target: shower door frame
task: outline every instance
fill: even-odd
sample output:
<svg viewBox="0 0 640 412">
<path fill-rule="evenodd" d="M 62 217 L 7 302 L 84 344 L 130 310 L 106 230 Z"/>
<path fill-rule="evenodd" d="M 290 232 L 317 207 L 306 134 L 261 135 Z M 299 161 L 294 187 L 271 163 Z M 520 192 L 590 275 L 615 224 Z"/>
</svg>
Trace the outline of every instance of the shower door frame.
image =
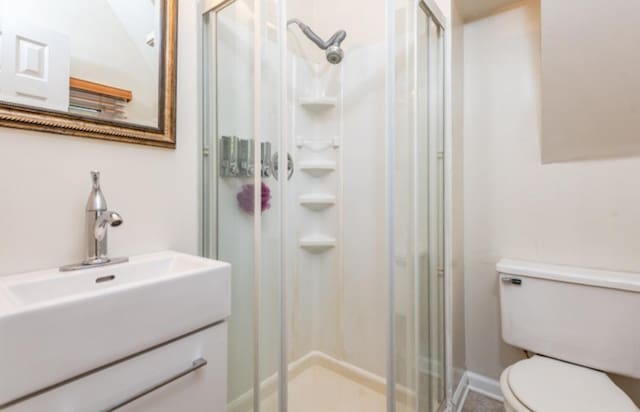
<svg viewBox="0 0 640 412">
<path fill-rule="evenodd" d="M 442 345 L 442 353 L 436 361 L 443 360 L 443 385 L 444 396 L 438 408 L 439 412 L 449 409 L 449 379 L 451 375 L 450 364 L 448 360 L 451 350 L 447 343 L 447 336 L 449 329 L 447 322 L 447 310 L 449 299 L 447 295 L 447 281 L 451 276 L 450 268 L 447 268 L 447 255 L 451 249 L 447 244 L 452 234 L 447 232 L 447 217 L 450 215 L 446 200 L 448 191 L 447 187 L 447 177 L 451 174 L 447 169 L 447 157 L 451 151 L 446 146 L 448 129 L 447 124 L 447 88 L 446 79 L 447 75 L 446 42 L 448 33 L 446 19 L 434 0 L 418 0 L 418 10 L 416 14 L 416 19 L 427 19 L 427 47 L 431 47 L 431 25 L 435 24 L 436 32 L 439 33 L 437 53 L 440 63 L 434 77 L 430 70 L 432 56 L 428 55 L 428 60 L 426 77 L 428 93 L 431 93 L 431 81 L 440 81 L 440 88 L 438 98 L 442 110 L 438 114 L 442 123 L 442 129 L 438 131 L 442 140 L 442 152 L 438 153 L 437 157 L 442 156 L 442 176 L 431 177 L 434 170 L 429 170 L 429 182 L 426 184 L 430 187 L 438 179 L 442 192 L 437 198 L 441 212 L 435 211 L 438 222 L 437 230 L 442 232 L 435 235 L 435 237 L 442 236 L 442 267 L 436 264 L 437 295 L 438 293 L 437 310 L 442 311 L 441 317 L 438 317 L 437 322 L 442 321 L 442 330 L 437 331 L 437 339 Z M 430 329 L 428 343 L 429 350 L 433 350 L 434 343 Z M 418 71 L 418 52 L 416 47 L 416 82 L 420 75 Z M 420 109 L 416 92 L 415 101 L 416 110 Z M 432 109 L 429 105 L 432 99 L 428 98 L 427 113 Z M 433 199 L 429 196 L 429 207 L 435 207 L 431 203 Z M 431 119 L 427 119 L 427 124 L 430 129 L 429 123 Z M 429 394 L 434 395 L 431 387 Z M 428 309 L 433 311 L 433 305 Z M 416 127 L 416 140 L 418 133 Z M 419 47 L 419 41 L 415 44 Z M 429 293 L 433 292 L 430 287 Z M 416 31 L 416 41 L 418 36 Z"/>
<path fill-rule="evenodd" d="M 199 251 L 202 256 L 217 258 L 218 250 L 217 237 L 212 236 L 218 229 L 219 212 L 216 204 L 218 196 L 219 161 L 217 127 L 218 108 L 217 73 L 217 53 L 210 57 L 205 49 L 213 43 L 217 45 L 216 21 L 209 21 L 213 38 L 206 38 L 205 21 L 208 15 L 213 15 L 241 0 L 200 0 L 197 4 L 198 41 L 197 45 L 199 121 L 199 150 L 198 161 L 201 172 L 199 183 L 199 221 L 200 225 L 199 242 Z M 278 369 L 276 373 L 278 385 L 277 391 L 279 411 L 286 412 L 288 405 L 288 378 L 286 316 L 286 280 L 288 269 L 285 264 L 286 260 L 286 219 L 287 179 L 281 178 L 278 184 L 280 190 L 278 214 L 280 247 L 279 261 L 281 269 L 279 278 L 280 302 L 279 331 L 280 340 Z M 253 0 L 254 8 L 254 77 L 253 81 L 254 99 L 254 171 L 254 210 L 261 210 L 260 182 L 259 172 L 261 164 L 260 148 L 261 140 L 261 83 L 262 47 L 260 35 L 263 22 L 262 5 L 266 0 Z M 253 343 L 253 412 L 260 412 L 262 399 L 260 358 L 261 296 L 261 214 L 257 213 L 254 218 L 253 277 L 254 288 Z M 278 18 L 279 79 L 281 83 L 278 98 L 282 102 L 286 102 L 287 93 L 286 84 L 286 55 L 287 51 L 286 34 L 286 0 L 278 0 L 277 12 Z M 279 136 L 277 140 L 279 148 L 286 153 L 288 139 L 286 106 L 282 104 L 278 124 Z M 278 170 L 287 170 L 287 156 L 278 156 Z M 208 75 L 203 69 L 208 62 Z M 212 113 L 206 114 L 204 109 L 208 109 Z M 211 95 L 216 97 L 210 100 Z"/>
<path fill-rule="evenodd" d="M 205 45 L 216 38 L 206 40 L 204 17 L 211 12 L 223 9 L 238 0 L 200 0 L 197 7 L 198 43 L 198 60 L 199 142 L 198 161 L 201 172 L 199 176 L 199 217 L 200 221 L 199 248 L 202 255 L 216 257 L 216 236 L 218 215 L 216 210 L 218 169 L 217 141 L 207 142 L 208 132 L 216 129 L 217 102 L 208 101 L 209 93 L 216 95 L 216 85 L 208 82 L 209 78 L 216 79 L 216 57 L 207 60 L 209 76 L 204 72 L 205 54 Z M 451 107 L 450 63 L 451 35 L 447 20 L 434 0 L 415 0 L 415 8 L 426 7 L 429 14 L 443 31 L 443 96 L 442 107 L 444 142 L 444 319 L 445 398 L 439 410 L 451 410 L 453 389 L 451 348 L 452 340 L 451 330 L 452 314 L 451 306 L 452 286 L 452 175 L 450 111 Z M 394 99 L 395 88 L 395 63 L 392 57 L 388 63 L 386 78 L 387 142 L 387 215 L 389 298 L 388 317 L 387 390 L 387 412 L 396 411 L 395 396 L 396 381 L 395 370 L 394 304 L 393 229 L 393 205 L 392 201 L 393 179 L 393 148 L 395 133 Z M 280 356 L 278 374 L 279 411 L 286 412 L 288 407 L 288 379 L 286 317 L 286 281 L 287 275 L 285 238 L 287 185 L 286 178 L 281 186 L 279 216 L 281 228 L 280 248 L 281 276 Z M 287 36 L 281 34 L 286 33 L 286 0 L 278 0 L 278 39 L 280 54 L 280 94 L 278 98 L 281 102 L 279 147 L 284 151 L 288 147 L 287 112 Z M 395 0 L 386 0 L 387 24 L 387 57 L 395 55 Z M 258 213 L 254 227 L 254 238 L 257 245 L 255 256 L 254 278 L 260 277 L 260 218 Z M 254 412 L 260 410 L 260 388 L 259 357 L 255 357 L 254 389 L 258 389 L 254 395 Z M 279 156 L 279 170 L 286 170 L 286 156 Z M 255 351 L 259 351 L 259 332 L 254 335 Z M 260 119 L 260 108 L 256 107 L 254 119 Z M 214 115 L 210 118 L 203 112 L 208 107 Z M 253 161 L 258 165 L 260 161 L 258 154 Z M 254 86 L 259 85 L 260 78 L 254 79 Z M 253 57 L 259 60 L 260 50 Z M 257 6 L 263 0 L 254 0 Z M 259 150 L 259 138 L 255 146 Z M 255 324 L 259 322 L 259 317 L 254 319 Z"/>
<path fill-rule="evenodd" d="M 441 55 L 442 111 L 441 115 L 443 147 L 443 220 L 442 224 L 443 236 L 444 271 L 443 276 L 443 322 L 444 398 L 437 412 L 453 410 L 452 395 L 453 395 L 452 358 L 451 350 L 452 346 L 452 252 L 453 248 L 452 211 L 452 170 L 451 100 L 450 67 L 451 39 L 450 26 L 447 19 L 435 0 L 413 0 L 412 29 L 411 36 L 417 41 L 416 21 L 420 10 L 437 25 L 442 32 Z M 389 279 L 388 297 L 389 303 L 388 323 L 387 382 L 391 382 L 387 387 L 387 412 L 395 412 L 396 408 L 395 390 L 397 382 L 396 370 L 395 311 L 396 303 L 395 292 L 395 268 L 393 263 L 395 246 L 393 229 L 395 225 L 393 197 L 394 189 L 394 172 L 395 164 L 394 155 L 396 136 L 395 106 L 396 102 L 396 42 L 397 38 L 396 23 L 397 0 L 388 0 L 386 9 L 387 69 L 386 82 L 387 86 L 387 105 L 386 109 L 387 123 L 386 131 L 387 137 L 386 153 L 387 169 L 386 173 L 387 187 L 387 236 L 389 243 L 387 252 Z M 417 101 L 414 96 L 413 109 L 417 113 L 418 108 Z M 417 68 L 414 67 L 413 79 L 417 82 Z M 418 47 L 414 47 L 413 54 L 415 60 Z"/>
<path fill-rule="evenodd" d="M 435 0 L 418 0 L 419 6 L 427 11 L 443 32 L 442 55 L 442 109 L 444 162 L 443 169 L 443 192 L 444 266 L 444 331 L 444 347 L 445 399 L 439 410 L 453 411 L 458 405 L 453 404 L 454 389 L 453 384 L 453 313 L 452 309 L 453 295 L 453 178 L 452 112 L 451 77 L 452 60 L 451 56 L 452 50 L 452 26 L 439 7 Z"/>
<path fill-rule="evenodd" d="M 443 146 L 443 197 L 442 201 L 443 213 L 443 253 L 444 257 L 443 290 L 443 318 L 444 382 L 444 399 L 438 411 L 453 411 L 457 405 L 453 405 L 453 379 L 452 350 L 453 339 L 452 330 L 453 264 L 453 227 L 452 223 L 453 197 L 452 137 L 451 116 L 452 110 L 451 101 L 451 33 L 449 21 L 439 7 L 435 0 L 417 0 L 417 7 L 423 11 L 427 17 L 432 19 L 442 32 L 441 54 L 442 110 L 441 114 Z"/>
</svg>

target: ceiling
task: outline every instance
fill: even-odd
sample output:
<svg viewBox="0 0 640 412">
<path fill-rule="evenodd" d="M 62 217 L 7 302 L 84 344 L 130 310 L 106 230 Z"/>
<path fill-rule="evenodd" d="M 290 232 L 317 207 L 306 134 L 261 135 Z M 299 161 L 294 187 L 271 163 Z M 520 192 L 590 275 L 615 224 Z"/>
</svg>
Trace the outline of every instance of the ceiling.
<svg viewBox="0 0 640 412">
<path fill-rule="evenodd" d="M 465 22 L 477 19 L 489 15 L 497 10 L 519 1 L 520 0 L 455 0 L 456 6 L 462 18 Z"/>
</svg>

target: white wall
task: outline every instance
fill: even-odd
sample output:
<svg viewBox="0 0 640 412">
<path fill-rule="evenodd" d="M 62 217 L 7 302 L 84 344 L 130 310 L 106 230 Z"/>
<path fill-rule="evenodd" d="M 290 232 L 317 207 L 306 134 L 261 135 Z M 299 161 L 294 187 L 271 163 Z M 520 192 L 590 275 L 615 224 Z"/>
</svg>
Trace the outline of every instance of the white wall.
<svg viewBox="0 0 640 412">
<path fill-rule="evenodd" d="M 346 361 L 384 377 L 387 357 L 386 348 L 387 325 L 385 321 L 388 309 L 387 297 L 388 281 L 386 258 L 387 243 L 385 234 L 386 192 L 384 179 L 385 167 L 385 80 L 386 54 L 383 44 L 367 46 L 349 50 L 350 59 L 344 61 L 344 130 L 342 147 L 343 215 L 343 299 L 344 355 Z"/>
<path fill-rule="evenodd" d="M 465 26 L 465 80 L 464 164 L 466 313 L 467 365 L 470 370 L 496 379 L 505 367 L 522 357 L 521 352 L 502 343 L 499 325 L 499 306 L 495 265 L 498 259 L 505 257 L 560 264 L 640 272 L 640 254 L 637 247 L 640 234 L 640 196 L 637 179 L 640 169 L 640 158 L 540 165 L 540 58 L 539 3 L 534 0 L 528 0 L 511 9 Z M 627 380 L 625 387 L 640 402 L 640 385 Z"/>
<path fill-rule="evenodd" d="M 453 373 L 452 391 L 456 388 L 466 368 L 465 351 L 465 317 L 464 278 L 464 151 L 463 143 L 464 137 L 464 26 L 455 2 L 452 5 L 452 13 L 450 30 L 451 38 L 451 124 L 452 192 L 451 196 L 452 200 L 452 269 L 451 302 L 452 315 L 451 330 L 452 337 L 451 358 Z"/>
<path fill-rule="evenodd" d="M 197 111 L 193 109 L 197 98 L 195 68 L 197 64 L 196 46 L 197 42 L 195 0 L 182 0 L 179 11 L 177 149 L 171 150 L 9 129 L 0 127 L 0 275 L 56 266 L 81 260 L 84 255 L 84 208 L 90 189 L 89 170 L 98 168 L 102 173 L 103 188 L 109 207 L 121 213 L 125 222 L 120 228 L 110 229 L 109 239 L 111 256 L 128 256 L 165 249 L 173 249 L 189 253 L 198 253 L 198 210 L 197 203 L 198 183 L 197 138 L 198 134 Z"/>
<path fill-rule="evenodd" d="M 464 21 L 469 21 L 488 16 L 497 12 L 501 9 L 518 1 L 516 0 L 456 0 L 461 16 Z"/>
<path fill-rule="evenodd" d="M 579 160 L 631 157 L 640 156 L 640 144 L 638 138 L 640 130 L 640 54 L 636 53 L 640 29 L 638 18 L 640 11 L 640 2 L 624 0 L 609 0 L 605 2 L 598 0 L 545 0 L 541 2 L 542 41 L 542 158 L 545 163 Z"/>
<path fill-rule="evenodd" d="M 157 75 L 157 68 L 161 46 L 164 35 L 161 23 L 162 3 L 153 0 L 133 2 L 129 0 L 106 0 L 111 9 L 112 13 L 117 19 L 124 30 L 128 35 L 130 42 L 134 44 L 152 72 Z M 148 44 L 149 38 L 153 39 L 153 46 Z"/>
</svg>

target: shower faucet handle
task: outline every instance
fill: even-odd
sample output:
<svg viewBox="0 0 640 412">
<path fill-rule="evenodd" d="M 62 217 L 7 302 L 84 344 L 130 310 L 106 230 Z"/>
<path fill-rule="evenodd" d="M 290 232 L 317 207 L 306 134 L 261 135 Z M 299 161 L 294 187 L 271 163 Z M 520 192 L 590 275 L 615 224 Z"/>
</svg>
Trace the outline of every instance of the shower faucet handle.
<svg viewBox="0 0 640 412">
<path fill-rule="evenodd" d="M 272 163 L 272 167 L 273 175 L 276 180 L 279 180 L 279 157 L 277 152 L 273 154 Z M 294 164 L 292 156 L 288 152 L 287 157 L 287 180 L 291 179 L 294 173 Z"/>
<path fill-rule="evenodd" d="M 254 140 L 247 140 L 243 139 L 239 141 L 238 165 L 239 167 L 239 175 L 249 177 L 253 176 L 254 172 Z"/>
<path fill-rule="evenodd" d="M 272 172 L 271 153 L 271 142 L 261 142 L 261 177 L 270 177 Z"/>
<path fill-rule="evenodd" d="M 221 136 L 221 150 L 220 173 L 222 177 L 233 177 L 239 175 L 238 158 L 238 153 L 239 139 L 235 136 Z"/>
</svg>

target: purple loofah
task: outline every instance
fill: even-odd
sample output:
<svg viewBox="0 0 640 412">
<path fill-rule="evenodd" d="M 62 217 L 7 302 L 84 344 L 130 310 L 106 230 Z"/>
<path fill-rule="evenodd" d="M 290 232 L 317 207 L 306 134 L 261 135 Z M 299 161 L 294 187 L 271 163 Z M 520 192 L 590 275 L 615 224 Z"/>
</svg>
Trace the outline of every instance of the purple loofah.
<svg viewBox="0 0 640 412">
<path fill-rule="evenodd" d="M 237 198 L 239 207 L 244 211 L 249 214 L 253 214 L 254 210 L 254 184 L 247 184 L 242 186 L 242 190 L 237 194 Z M 269 188 L 263 181 L 261 184 L 261 211 L 263 212 L 270 208 L 271 193 Z"/>
</svg>

